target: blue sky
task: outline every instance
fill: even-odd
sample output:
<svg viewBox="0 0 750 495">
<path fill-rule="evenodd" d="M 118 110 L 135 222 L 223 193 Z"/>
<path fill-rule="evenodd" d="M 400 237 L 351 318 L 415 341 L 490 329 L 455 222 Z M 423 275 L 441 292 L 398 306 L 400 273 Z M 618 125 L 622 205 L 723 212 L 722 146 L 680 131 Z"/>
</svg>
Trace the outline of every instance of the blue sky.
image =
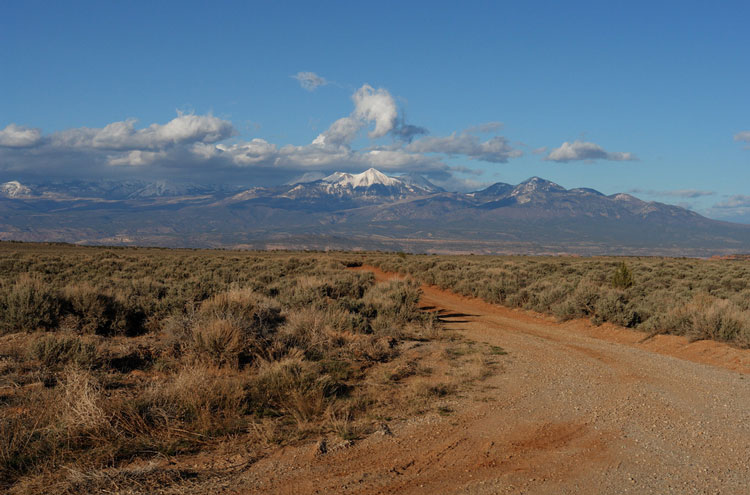
<svg viewBox="0 0 750 495">
<path fill-rule="evenodd" d="M 388 173 L 418 172 L 449 188 L 470 189 L 498 181 L 516 183 L 536 174 L 568 187 L 589 186 L 607 193 L 629 191 L 641 198 L 685 205 L 714 218 L 750 221 L 750 65 L 748 61 L 750 4 L 746 2 L 415 2 L 27 2 L 3 3 L 0 19 L 0 180 L 58 178 L 140 177 L 207 182 L 266 184 L 337 170 L 360 171 L 372 165 Z M 302 81 L 322 83 L 304 89 Z"/>
</svg>

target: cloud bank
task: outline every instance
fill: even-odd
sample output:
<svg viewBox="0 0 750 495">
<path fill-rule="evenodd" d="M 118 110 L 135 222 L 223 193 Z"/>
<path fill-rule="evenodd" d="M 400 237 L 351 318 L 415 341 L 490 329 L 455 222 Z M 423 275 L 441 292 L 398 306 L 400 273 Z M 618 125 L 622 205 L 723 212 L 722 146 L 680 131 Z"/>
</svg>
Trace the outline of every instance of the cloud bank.
<svg viewBox="0 0 750 495">
<path fill-rule="evenodd" d="M 0 147 L 17 148 L 23 148 L 35 146 L 41 142 L 42 136 L 40 130 L 16 125 L 11 123 L 1 130 L 0 131 Z"/>
<path fill-rule="evenodd" d="M 511 147 L 506 138 L 498 135 L 482 142 L 474 135 L 470 134 L 468 130 L 460 133 L 454 133 L 445 137 L 426 137 L 410 144 L 407 149 L 414 152 L 423 153 L 440 153 L 452 156 L 465 156 L 472 159 L 495 163 L 507 163 L 510 159 L 522 156 L 522 152 Z"/>
<path fill-rule="evenodd" d="M 352 112 L 334 121 L 308 144 L 278 144 L 259 137 L 240 139 L 232 122 L 215 116 L 178 113 L 171 121 L 139 127 L 135 119 L 113 122 L 101 128 L 79 127 L 44 135 L 41 130 L 11 123 L 0 131 L 0 172 L 86 178 L 119 175 L 148 175 L 186 178 L 223 176 L 224 180 L 241 180 L 248 183 L 259 177 L 278 183 L 307 173 L 336 170 L 357 172 L 372 167 L 391 172 L 420 173 L 439 181 L 458 181 L 453 175 L 475 172 L 467 167 L 445 163 L 449 159 L 467 159 L 502 164 L 521 155 L 502 135 L 490 135 L 480 139 L 477 134 L 496 134 L 503 125 L 497 122 L 482 124 L 442 137 L 427 136 L 427 128 L 408 123 L 390 91 L 365 84 L 352 93 Z M 312 90 L 327 83 L 321 76 L 303 72 L 294 76 L 304 88 Z"/>
<path fill-rule="evenodd" d="M 627 152 L 608 152 L 595 143 L 577 140 L 573 142 L 565 142 L 558 148 L 554 149 L 546 156 L 545 160 L 564 163 L 574 161 L 593 161 L 598 160 L 621 161 L 634 161 L 638 159 L 634 154 Z"/>
</svg>

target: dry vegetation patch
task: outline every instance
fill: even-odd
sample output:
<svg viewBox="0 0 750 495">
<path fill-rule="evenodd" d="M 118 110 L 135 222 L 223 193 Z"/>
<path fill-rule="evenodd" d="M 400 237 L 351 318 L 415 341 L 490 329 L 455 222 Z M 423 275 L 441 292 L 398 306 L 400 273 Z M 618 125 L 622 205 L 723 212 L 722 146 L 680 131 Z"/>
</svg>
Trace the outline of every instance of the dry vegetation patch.
<svg viewBox="0 0 750 495">
<path fill-rule="evenodd" d="M 347 443 L 375 432 L 387 421 L 429 411 L 449 413 L 448 396 L 486 376 L 490 365 L 475 356 L 454 356 L 449 365 L 445 357 L 454 347 L 466 345 L 444 331 L 436 315 L 419 310 L 420 285 L 412 281 L 376 284 L 372 274 L 345 270 L 355 261 L 345 255 L 86 248 L 0 243 L 0 489 L 16 493 L 72 493 L 120 490 L 127 485 L 142 493 L 221 474 L 214 469 L 177 469 L 166 461 L 227 451 L 249 463 L 281 445 L 328 437 Z M 485 359 L 495 359 L 488 348 Z"/>
<path fill-rule="evenodd" d="M 589 258 L 526 256 L 441 256 L 382 254 L 370 254 L 361 257 L 362 261 L 385 270 L 409 275 L 419 282 L 510 307 L 526 309 L 557 316 L 560 320 L 588 317 L 595 325 L 607 322 L 638 329 L 653 335 L 660 333 L 684 335 L 696 340 L 709 339 L 728 342 L 740 347 L 750 347 L 750 262 L 746 260 L 707 260 L 646 257 L 632 258 Z"/>
</svg>

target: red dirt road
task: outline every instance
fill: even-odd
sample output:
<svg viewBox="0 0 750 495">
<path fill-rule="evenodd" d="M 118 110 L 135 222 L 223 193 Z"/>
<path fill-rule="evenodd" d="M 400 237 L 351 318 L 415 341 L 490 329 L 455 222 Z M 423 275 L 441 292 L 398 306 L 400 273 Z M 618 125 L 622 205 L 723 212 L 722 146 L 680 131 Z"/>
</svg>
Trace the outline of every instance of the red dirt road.
<svg viewBox="0 0 750 495">
<path fill-rule="evenodd" d="M 506 349 L 502 371 L 482 382 L 479 388 L 458 396 L 449 416 L 433 414 L 390 425 L 393 436 L 374 434 L 350 446 L 330 449 L 326 455 L 316 455 L 311 445 L 284 448 L 210 491 L 216 493 L 351 494 L 437 494 L 460 493 L 483 494 L 517 493 L 544 494 L 697 493 L 746 494 L 750 492 L 750 352 L 715 343 L 689 343 L 682 338 L 661 336 L 640 344 L 644 334 L 614 327 L 594 327 L 581 320 L 560 324 L 544 317 L 500 307 L 426 286 L 421 304 L 444 311 L 448 328 L 470 339 Z M 395 277 L 364 266 L 376 273 L 378 281 Z"/>
</svg>

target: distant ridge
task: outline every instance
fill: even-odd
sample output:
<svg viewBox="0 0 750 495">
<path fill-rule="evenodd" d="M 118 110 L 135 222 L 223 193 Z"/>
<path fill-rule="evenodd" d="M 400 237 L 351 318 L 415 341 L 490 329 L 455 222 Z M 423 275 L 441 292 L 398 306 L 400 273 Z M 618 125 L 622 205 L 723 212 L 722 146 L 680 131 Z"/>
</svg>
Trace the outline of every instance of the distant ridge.
<svg viewBox="0 0 750 495">
<path fill-rule="evenodd" d="M 271 187 L 256 187 L 243 190 L 164 182 L 114 181 L 26 185 L 14 180 L 0 185 L 0 239 L 71 242 L 88 244 L 147 245 L 206 247 L 406 250 L 424 252 L 628 254 L 696 256 L 728 255 L 750 252 L 750 226 L 712 220 L 678 206 L 644 201 L 624 193 L 608 195 L 586 187 L 568 189 L 537 176 L 516 185 L 498 183 L 471 193 L 446 192 L 419 175 L 389 176 L 373 168 L 357 174 L 336 172 L 321 179 Z"/>
</svg>

